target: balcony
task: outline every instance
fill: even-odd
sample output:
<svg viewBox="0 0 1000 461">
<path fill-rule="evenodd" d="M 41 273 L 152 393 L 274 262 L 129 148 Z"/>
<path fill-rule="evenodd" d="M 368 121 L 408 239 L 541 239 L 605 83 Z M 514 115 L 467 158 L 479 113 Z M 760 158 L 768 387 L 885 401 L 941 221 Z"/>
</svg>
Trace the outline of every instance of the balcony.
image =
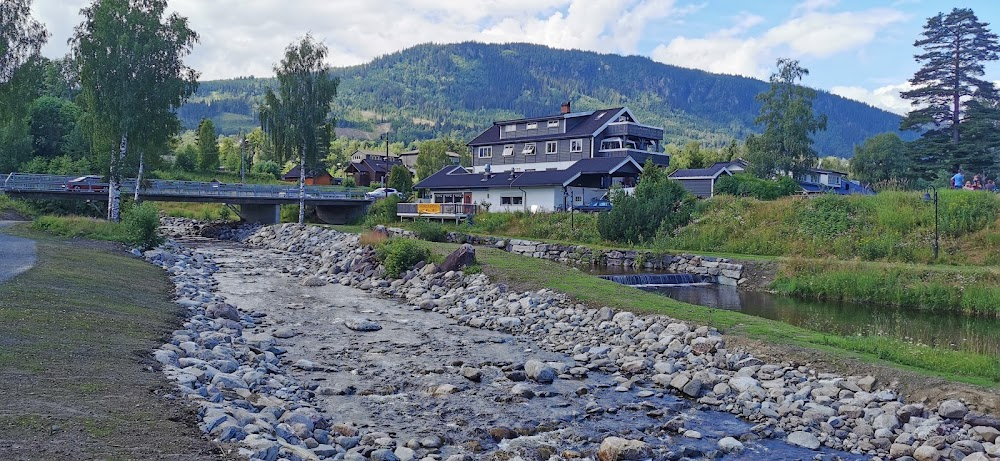
<svg viewBox="0 0 1000 461">
<path fill-rule="evenodd" d="M 453 220 L 457 223 L 463 220 L 469 220 L 478 212 L 478 205 L 474 204 L 454 203 L 399 203 L 397 206 L 397 216 L 401 218 L 409 218 L 414 219 L 421 218 L 445 220 Z"/>
<path fill-rule="evenodd" d="M 663 129 L 629 122 L 616 122 L 608 125 L 603 134 L 605 136 L 629 136 L 648 139 L 653 139 L 658 141 L 663 138 Z"/>
</svg>

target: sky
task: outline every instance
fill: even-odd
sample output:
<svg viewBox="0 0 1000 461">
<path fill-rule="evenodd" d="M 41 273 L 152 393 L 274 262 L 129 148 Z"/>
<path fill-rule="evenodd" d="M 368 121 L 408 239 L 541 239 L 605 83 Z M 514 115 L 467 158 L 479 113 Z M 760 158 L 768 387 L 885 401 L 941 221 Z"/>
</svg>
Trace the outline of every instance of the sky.
<svg viewBox="0 0 1000 461">
<path fill-rule="evenodd" d="M 185 62 L 200 72 L 202 80 L 251 76 L 271 76 L 286 47 L 309 32 L 329 48 L 329 65 L 336 67 L 359 64 L 422 43 L 450 43 L 476 41 L 496 43 L 529 42 L 560 48 L 645 56 L 662 63 L 767 80 L 779 57 L 795 58 L 810 72 L 802 83 L 901 114 L 909 111 L 909 102 L 898 97 L 920 65 L 912 58 L 919 50 L 913 46 L 929 17 L 956 8 L 971 8 L 996 33 L 1000 33 L 1000 0 L 797 0 L 281 0 L 168 0 L 168 10 L 186 17 L 201 39 Z M 55 59 L 68 53 L 67 41 L 82 19 L 79 12 L 90 0 L 33 0 L 33 16 L 45 24 L 51 36 L 42 54 Z M 1000 63 L 987 64 L 985 79 L 1000 82 Z"/>
</svg>

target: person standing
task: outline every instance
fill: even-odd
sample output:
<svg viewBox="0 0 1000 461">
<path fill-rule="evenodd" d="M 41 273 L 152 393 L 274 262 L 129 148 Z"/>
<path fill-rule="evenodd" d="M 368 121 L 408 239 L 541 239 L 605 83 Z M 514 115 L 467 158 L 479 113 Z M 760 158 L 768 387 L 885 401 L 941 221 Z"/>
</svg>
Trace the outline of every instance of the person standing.
<svg viewBox="0 0 1000 461">
<path fill-rule="evenodd" d="M 957 189 L 962 189 L 965 182 L 963 173 L 961 169 L 958 169 L 954 176 L 951 178 L 951 182 L 952 188 Z"/>
</svg>

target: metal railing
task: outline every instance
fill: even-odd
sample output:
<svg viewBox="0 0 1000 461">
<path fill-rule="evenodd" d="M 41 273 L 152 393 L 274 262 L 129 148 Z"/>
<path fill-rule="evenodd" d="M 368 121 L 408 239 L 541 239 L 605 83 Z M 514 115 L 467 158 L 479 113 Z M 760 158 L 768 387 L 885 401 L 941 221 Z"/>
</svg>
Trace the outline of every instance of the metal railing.
<svg viewBox="0 0 1000 461">
<path fill-rule="evenodd" d="M 184 197 L 210 197 L 240 199 L 275 199 L 296 198 L 300 195 L 298 185 L 271 185 L 163 180 L 144 180 L 139 194 Z M 68 190 L 67 182 L 79 176 L 71 176 L 10 173 L 3 182 L 3 189 L 8 192 L 59 193 L 93 195 L 94 191 L 80 191 Z M 368 200 L 365 196 L 366 189 L 333 186 L 305 186 L 306 198 L 310 200 Z M 130 178 L 122 181 L 122 193 L 134 193 L 137 184 L 135 179 Z"/>
<path fill-rule="evenodd" d="M 474 204 L 452 203 L 397 203 L 397 214 L 406 215 L 411 215 L 460 216 L 475 215 L 478 211 L 478 205 Z"/>
</svg>

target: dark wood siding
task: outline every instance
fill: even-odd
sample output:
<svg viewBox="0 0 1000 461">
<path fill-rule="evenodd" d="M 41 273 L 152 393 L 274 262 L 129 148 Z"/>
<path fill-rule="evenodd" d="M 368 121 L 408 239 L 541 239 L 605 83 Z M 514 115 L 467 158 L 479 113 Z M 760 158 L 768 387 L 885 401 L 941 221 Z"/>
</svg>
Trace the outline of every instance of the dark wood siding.
<svg viewBox="0 0 1000 461">
<path fill-rule="evenodd" d="M 699 198 L 707 198 L 712 196 L 714 181 L 713 179 L 675 179 L 674 180 L 678 181 L 687 191 Z"/>
</svg>

